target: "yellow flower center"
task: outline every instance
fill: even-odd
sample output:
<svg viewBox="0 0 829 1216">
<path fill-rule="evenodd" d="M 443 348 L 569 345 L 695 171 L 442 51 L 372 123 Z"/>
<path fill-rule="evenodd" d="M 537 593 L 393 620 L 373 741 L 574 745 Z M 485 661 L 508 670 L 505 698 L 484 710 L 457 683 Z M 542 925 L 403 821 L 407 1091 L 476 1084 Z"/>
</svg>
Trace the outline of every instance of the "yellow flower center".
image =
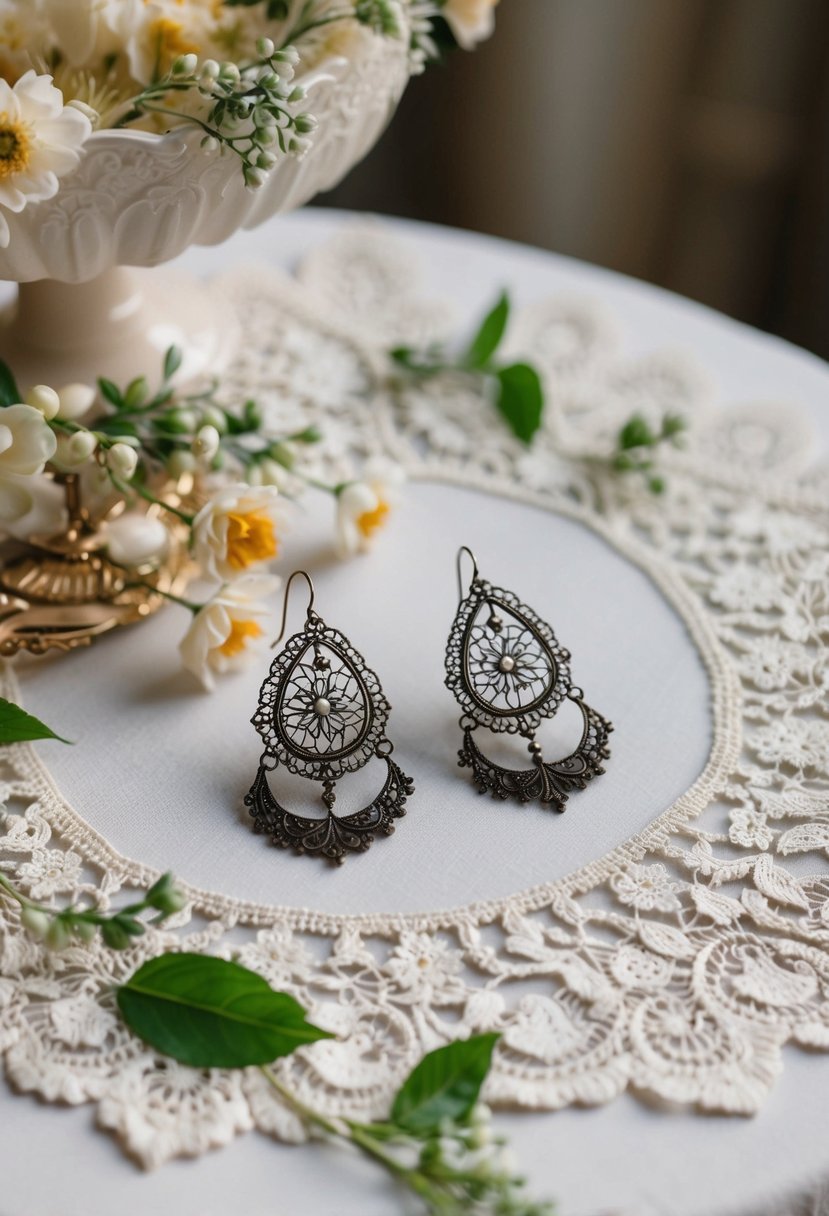
<svg viewBox="0 0 829 1216">
<path fill-rule="evenodd" d="M 200 46 L 186 35 L 183 24 L 169 17 L 161 17 L 152 22 L 150 29 L 150 35 L 152 42 L 156 49 L 157 62 L 159 69 L 167 70 L 178 57 L 187 54 L 200 52 Z"/>
<path fill-rule="evenodd" d="M 28 166 L 31 154 L 31 137 L 27 125 L 19 121 L 13 120 L 5 112 L 0 115 L 0 179 L 14 176 L 24 171 Z"/>
<path fill-rule="evenodd" d="M 263 512 L 252 511 L 245 514 L 230 513 L 228 517 L 227 540 L 227 562 L 234 570 L 243 571 L 256 562 L 270 560 L 278 555 L 278 547 L 272 519 Z"/>
<path fill-rule="evenodd" d="M 377 507 L 371 511 L 365 512 L 356 519 L 357 527 L 367 540 L 384 525 L 391 510 L 387 502 L 380 500 Z"/>
<path fill-rule="evenodd" d="M 230 634 L 220 649 L 221 654 L 229 658 L 234 658 L 244 651 L 248 642 L 262 636 L 263 631 L 260 625 L 254 620 L 236 620 L 232 621 Z"/>
</svg>

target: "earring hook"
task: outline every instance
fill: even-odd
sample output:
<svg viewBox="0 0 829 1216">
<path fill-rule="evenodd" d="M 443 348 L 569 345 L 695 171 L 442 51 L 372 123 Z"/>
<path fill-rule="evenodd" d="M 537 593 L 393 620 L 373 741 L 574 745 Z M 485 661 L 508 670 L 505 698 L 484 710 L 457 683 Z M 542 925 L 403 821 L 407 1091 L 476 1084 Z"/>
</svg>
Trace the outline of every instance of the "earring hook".
<svg viewBox="0 0 829 1216">
<path fill-rule="evenodd" d="M 463 544 L 458 551 L 456 561 L 456 565 L 458 584 L 459 599 L 463 601 L 462 562 L 462 558 L 465 552 L 472 561 L 473 569 L 472 577 L 470 585 L 477 580 L 479 572 L 476 558 L 472 550 L 467 546 Z"/>
<path fill-rule="evenodd" d="M 294 579 L 301 576 L 305 579 L 310 593 L 310 597 L 306 612 L 306 620 L 312 616 L 315 599 L 315 588 L 310 575 L 305 570 L 296 570 L 290 576 L 286 585 L 283 603 L 283 614 L 280 634 L 272 645 L 271 650 L 277 647 L 284 637 L 286 629 L 290 590 Z"/>
</svg>

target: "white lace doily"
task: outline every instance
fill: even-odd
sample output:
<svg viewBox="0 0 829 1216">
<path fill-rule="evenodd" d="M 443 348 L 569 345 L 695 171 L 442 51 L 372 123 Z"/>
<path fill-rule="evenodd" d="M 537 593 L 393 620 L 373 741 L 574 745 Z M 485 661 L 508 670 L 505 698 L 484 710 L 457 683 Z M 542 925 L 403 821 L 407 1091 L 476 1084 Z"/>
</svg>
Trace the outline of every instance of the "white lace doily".
<svg viewBox="0 0 829 1216">
<path fill-rule="evenodd" d="M 111 988 L 152 954 L 175 947 L 231 953 L 295 996 L 339 1039 L 299 1052 L 279 1067 L 301 1097 L 330 1112 L 365 1117 L 385 1115 L 393 1088 L 425 1051 L 456 1036 L 490 1029 L 503 1033 L 486 1096 L 492 1103 L 538 1109 L 608 1102 L 625 1089 L 716 1112 L 755 1113 L 780 1069 L 783 1044 L 829 1049 L 829 518 L 826 469 L 809 469 L 809 431 L 790 410 L 750 409 L 705 413 L 704 377 L 683 357 L 659 353 L 632 361 L 614 344 L 612 325 L 584 302 L 550 299 L 523 311 L 508 338 L 512 351 L 530 356 L 546 375 L 549 401 L 544 430 L 529 452 L 492 420 L 467 379 L 453 374 L 399 392 L 390 387 L 380 351 L 399 341 L 427 341 L 447 331 L 446 310 L 413 294 L 406 258 L 385 236 L 354 230 L 314 253 L 301 270 L 301 287 L 274 274 L 234 275 L 225 284 L 257 339 L 239 355 L 230 386 L 268 399 L 279 425 L 319 421 L 326 434 L 328 473 L 376 453 L 392 454 L 418 479 L 481 488 L 579 520 L 646 571 L 682 617 L 706 668 L 711 687 L 713 740 L 707 764 L 694 785 L 638 835 L 565 878 L 501 899 L 437 914 L 348 916 L 260 906 L 193 889 L 191 913 L 119 955 L 95 944 L 52 956 L 22 933 L 14 907 L 0 902 L 0 1047 L 11 1084 L 51 1102 L 96 1103 L 98 1119 L 145 1165 L 204 1152 L 253 1127 L 285 1140 L 301 1138 L 301 1127 L 264 1089 L 257 1073 L 207 1075 L 159 1062 L 116 1018 Z M 35 899 L 93 898 L 104 906 L 156 877 L 149 868 L 123 858 L 65 802 L 31 748 L 4 749 L 0 865 Z M 658 418 L 666 410 L 693 416 L 687 449 L 667 457 L 669 493 L 654 499 L 635 482 L 608 476 L 592 458 L 608 450 L 614 430 L 635 409 Z M 8 669 L 0 692 L 16 699 L 20 690 Z"/>
</svg>

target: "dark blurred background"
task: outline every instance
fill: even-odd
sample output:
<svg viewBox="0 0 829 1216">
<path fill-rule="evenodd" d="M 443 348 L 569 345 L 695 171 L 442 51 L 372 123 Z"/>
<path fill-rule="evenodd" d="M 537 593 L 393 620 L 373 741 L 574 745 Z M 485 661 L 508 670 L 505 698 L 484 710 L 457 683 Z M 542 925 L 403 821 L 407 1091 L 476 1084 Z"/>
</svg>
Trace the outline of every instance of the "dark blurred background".
<svg viewBox="0 0 829 1216">
<path fill-rule="evenodd" d="M 370 157 L 321 203 L 431 220 L 509 237 L 595 262 L 671 288 L 829 357 L 829 0 L 500 0 L 495 37 L 471 55 L 459 53 L 413 82 L 389 131 Z"/>
</svg>

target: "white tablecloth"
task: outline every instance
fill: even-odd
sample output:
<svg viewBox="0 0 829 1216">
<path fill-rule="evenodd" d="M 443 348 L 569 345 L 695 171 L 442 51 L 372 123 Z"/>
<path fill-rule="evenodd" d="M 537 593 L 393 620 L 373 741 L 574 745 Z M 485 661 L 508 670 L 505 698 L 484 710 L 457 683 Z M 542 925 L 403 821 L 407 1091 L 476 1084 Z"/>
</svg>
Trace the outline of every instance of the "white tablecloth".
<svg viewBox="0 0 829 1216">
<path fill-rule="evenodd" d="M 691 784 L 706 760 L 710 734 L 706 677 L 679 619 L 641 572 L 576 523 L 444 485 L 413 486 L 376 562 L 333 568 L 324 561 L 326 520 L 316 513 L 320 609 L 333 624 L 343 626 L 378 671 L 395 707 L 390 735 L 408 739 L 417 757 L 418 793 L 396 839 L 333 875 L 311 864 L 276 858 L 241 830 L 232 808 L 251 777 L 259 747 L 248 722 L 262 674 L 258 667 L 225 683 L 217 698 L 179 698 L 174 651 L 180 623 L 168 612 L 126 638 L 108 639 L 91 653 L 26 669 L 23 686 L 27 706 L 58 724 L 71 720 L 79 748 L 46 758 L 62 792 L 118 850 L 158 867 L 170 866 L 195 884 L 256 900 L 342 912 L 414 911 L 494 898 L 566 873 L 636 832 Z M 452 705 L 441 685 L 440 656 L 454 606 L 453 547 L 465 539 L 476 545 L 486 575 L 517 590 L 552 620 L 564 644 L 573 650 L 577 678 L 599 710 L 618 722 L 611 772 L 591 790 L 590 819 L 567 815 L 568 833 L 553 834 L 545 816 L 526 817 L 520 848 L 514 845 L 514 821 L 504 808 L 483 800 L 475 806 L 485 843 L 464 854 L 458 818 L 416 813 L 447 802 L 447 760 L 429 744 L 437 726 L 450 756 L 456 746 Z M 571 1216 L 609 1210 L 683 1214 L 751 1212 L 829 1172 L 825 1132 L 829 1059 L 790 1050 L 784 1074 L 762 1113 L 750 1121 L 650 1110 L 628 1094 L 599 1110 L 500 1117 L 538 1194 L 552 1195 Z M 128 1216 L 152 1209 L 182 1216 L 211 1216 L 230 1209 L 252 1216 L 300 1211 L 316 1216 L 381 1216 L 400 1205 L 373 1172 L 326 1149 L 288 1149 L 252 1135 L 195 1164 L 176 1163 L 151 1176 L 138 1174 L 91 1123 L 89 1110 L 62 1111 L 1 1091 L 0 1213 L 17 1216 L 110 1212 L 116 1205 Z M 594 296 L 615 315 L 631 353 L 683 346 L 713 378 L 722 404 L 787 400 L 805 406 L 829 437 L 826 366 L 799 351 L 652 288 L 548 254 L 457 233 L 395 223 L 419 253 L 428 289 L 456 302 L 461 320 L 476 314 L 502 284 L 520 301 L 557 293 Z M 184 262 L 203 274 L 252 260 L 289 264 L 343 221 L 330 213 L 305 211 L 214 250 L 191 251 Z M 411 630 L 413 605 L 427 673 L 399 663 L 401 618 Z M 625 647 L 637 679 L 622 681 L 603 657 Z M 463 520 L 464 536 L 441 536 L 440 519 Z M 223 755 L 221 782 L 201 757 Z M 429 856 L 457 857 L 457 864 L 429 866 Z M 534 562 L 541 538 L 547 561 Z"/>
</svg>

